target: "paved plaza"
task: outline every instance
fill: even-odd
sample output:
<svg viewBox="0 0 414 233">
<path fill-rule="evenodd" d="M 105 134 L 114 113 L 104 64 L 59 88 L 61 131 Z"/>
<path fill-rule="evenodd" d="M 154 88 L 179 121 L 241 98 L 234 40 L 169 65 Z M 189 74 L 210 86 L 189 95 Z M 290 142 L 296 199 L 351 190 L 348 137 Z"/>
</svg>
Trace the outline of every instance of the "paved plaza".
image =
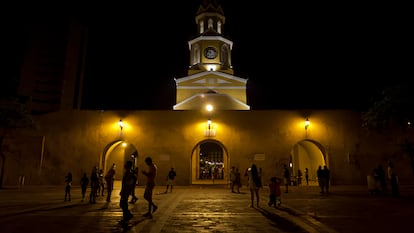
<svg viewBox="0 0 414 233">
<path fill-rule="evenodd" d="M 412 226 L 412 214 L 414 210 L 414 186 L 402 186 L 400 198 L 393 198 L 389 195 L 371 195 L 365 186 L 332 186 L 329 195 L 321 195 L 317 186 L 289 186 L 289 193 L 282 193 L 282 205 L 277 208 L 267 206 L 268 192 L 266 187 L 261 190 L 261 199 L 260 206 L 250 207 L 250 194 L 247 188 L 242 188 L 240 193 L 232 193 L 227 185 L 206 185 L 176 186 L 172 193 L 164 194 L 165 186 L 156 186 L 154 194 L 154 201 L 159 207 L 150 220 L 142 216 L 147 211 L 147 204 L 143 199 L 143 186 L 138 186 L 136 191 L 140 200 L 135 204 L 129 204 L 134 216 L 129 225 L 122 227 L 117 224 L 122 215 L 119 205 L 119 181 L 115 186 L 112 202 L 107 203 L 104 197 L 98 197 L 96 204 L 90 204 L 86 201 L 81 202 L 80 187 L 72 187 L 72 198 L 70 202 L 64 200 L 64 186 L 45 186 L 6 187 L 0 191 L 0 232 L 14 233 L 21 232 L 83 232 L 237 232 L 349 232 L 357 233 L 361 232 L 404 232 Z"/>
</svg>

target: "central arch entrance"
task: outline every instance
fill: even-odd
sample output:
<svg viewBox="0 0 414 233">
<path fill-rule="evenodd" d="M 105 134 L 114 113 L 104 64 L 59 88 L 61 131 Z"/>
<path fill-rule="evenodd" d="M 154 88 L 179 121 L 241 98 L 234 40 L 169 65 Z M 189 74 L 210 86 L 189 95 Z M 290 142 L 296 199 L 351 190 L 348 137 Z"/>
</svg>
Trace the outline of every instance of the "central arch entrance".
<svg viewBox="0 0 414 233">
<path fill-rule="evenodd" d="M 229 164 L 229 158 L 228 153 L 226 149 L 223 144 L 216 140 L 208 139 L 200 142 L 193 148 L 191 156 L 191 178 L 192 176 L 191 183 L 194 184 L 227 184 L 228 177 L 227 176 Z"/>
</svg>

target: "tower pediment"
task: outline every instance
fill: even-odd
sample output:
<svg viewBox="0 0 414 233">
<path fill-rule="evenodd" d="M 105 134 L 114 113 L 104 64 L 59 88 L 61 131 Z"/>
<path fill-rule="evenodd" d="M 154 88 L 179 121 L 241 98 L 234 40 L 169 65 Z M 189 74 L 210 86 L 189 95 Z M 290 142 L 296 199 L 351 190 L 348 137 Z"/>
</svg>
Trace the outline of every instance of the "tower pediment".
<svg viewBox="0 0 414 233">
<path fill-rule="evenodd" d="M 175 80 L 177 87 L 177 103 L 174 107 L 174 110 L 181 110 L 202 109 L 207 104 L 215 105 L 215 109 L 230 110 L 249 110 L 250 108 L 246 102 L 246 87 L 247 79 L 241 78 L 221 72 L 209 71 L 199 73 L 181 78 Z"/>
<path fill-rule="evenodd" d="M 225 88 L 238 87 L 246 87 L 247 79 L 240 78 L 235 76 L 224 73 L 212 71 L 207 71 L 185 77 L 177 79 L 176 80 L 177 85 L 177 89 L 195 87 L 209 87 L 213 88 L 215 87 L 220 88 L 227 87 Z"/>
</svg>

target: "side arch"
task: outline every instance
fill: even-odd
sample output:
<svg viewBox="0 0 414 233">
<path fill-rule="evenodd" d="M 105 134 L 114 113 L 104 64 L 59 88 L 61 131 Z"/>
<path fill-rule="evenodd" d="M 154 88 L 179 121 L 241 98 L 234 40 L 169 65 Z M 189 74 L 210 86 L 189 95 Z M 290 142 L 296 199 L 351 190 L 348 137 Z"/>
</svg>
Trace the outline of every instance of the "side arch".
<svg viewBox="0 0 414 233">
<path fill-rule="evenodd" d="M 304 174 L 305 167 L 309 169 L 309 179 L 312 184 L 317 181 L 316 172 L 318 166 L 322 166 L 327 165 L 327 158 L 328 156 L 325 147 L 318 142 L 313 140 L 307 139 L 300 141 L 294 145 L 291 151 L 290 157 L 290 161 L 292 165 L 291 170 L 292 177 L 296 177 L 298 173 L 298 170 L 302 171 L 302 174 Z"/>
<path fill-rule="evenodd" d="M 137 165 L 138 157 L 138 152 L 135 146 L 127 141 L 123 140 L 116 140 L 107 144 L 104 149 L 100 158 L 100 168 L 102 168 L 105 173 L 114 163 L 117 168 L 122 168 L 124 163 L 128 160 L 133 161 L 135 167 Z M 121 176 L 117 175 L 115 179 L 119 179 Z M 119 172 L 116 174 L 121 174 Z"/>
</svg>

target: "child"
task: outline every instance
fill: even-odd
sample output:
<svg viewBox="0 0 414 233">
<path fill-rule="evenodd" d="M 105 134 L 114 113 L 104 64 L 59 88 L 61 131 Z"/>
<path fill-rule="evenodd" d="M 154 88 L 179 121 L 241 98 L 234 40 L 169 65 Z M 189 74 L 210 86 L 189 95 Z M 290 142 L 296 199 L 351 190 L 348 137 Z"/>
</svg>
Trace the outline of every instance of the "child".
<svg viewBox="0 0 414 233">
<path fill-rule="evenodd" d="M 269 197 L 269 201 L 268 206 L 272 206 L 272 204 L 275 208 L 277 204 L 279 207 L 281 204 L 281 190 L 280 188 L 282 181 L 281 179 L 276 177 L 272 177 L 270 180 L 269 187 L 270 193 Z"/>
</svg>

